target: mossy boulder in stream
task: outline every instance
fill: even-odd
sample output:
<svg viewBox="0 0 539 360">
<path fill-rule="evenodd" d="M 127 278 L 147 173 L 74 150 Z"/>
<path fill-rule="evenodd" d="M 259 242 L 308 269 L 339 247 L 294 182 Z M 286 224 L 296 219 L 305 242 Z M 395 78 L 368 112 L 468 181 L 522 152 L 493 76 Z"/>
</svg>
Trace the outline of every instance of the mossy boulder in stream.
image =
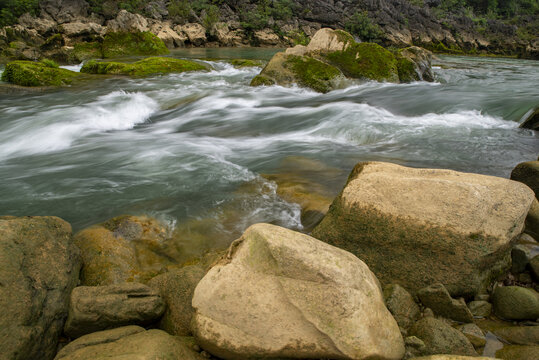
<svg viewBox="0 0 539 360">
<path fill-rule="evenodd" d="M 132 55 L 150 56 L 153 55 L 164 55 L 170 53 L 163 41 L 153 34 L 149 32 L 110 32 L 105 35 L 102 47 L 103 58 L 110 58 L 119 56 Z"/>
<path fill-rule="evenodd" d="M 58 66 L 50 62 L 42 62 L 24 61 L 14 61 L 7 64 L 5 70 L 2 74 L 2 81 L 8 82 L 17 85 L 30 87 L 45 86 L 56 86 L 69 85 L 76 79 L 80 77 L 79 73 L 64 69 L 58 68 Z"/>
<path fill-rule="evenodd" d="M 193 71 L 208 70 L 207 66 L 193 61 L 162 57 L 151 57 L 132 63 L 110 62 L 101 62 L 93 60 L 86 63 L 81 69 L 82 73 L 96 74 L 125 75 L 137 77 L 155 74 L 178 73 L 189 71 Z"/>
<path fill-rule="evenodd" d="M 422 80 L 433 81 L 432 71 L 430 62 L 431 56 L 430 52 L 418 47 L 411 47 L 396 53 L 390 51 L 374 43 L 356 43 L 351 35 L 341 30 L 333 30 L 324 28 L 318 31 L 308 46 L 297 46 L 276 54 L 258 76 L 253 79 L 250 86 L 268 85 L 277 84 L 286 86 L 294 83 L 323 93 L 341 87 L 346 83 L 341 80 L 346 78 L 362 80 L 372 80 L 398 83 Z"/>
</svg>

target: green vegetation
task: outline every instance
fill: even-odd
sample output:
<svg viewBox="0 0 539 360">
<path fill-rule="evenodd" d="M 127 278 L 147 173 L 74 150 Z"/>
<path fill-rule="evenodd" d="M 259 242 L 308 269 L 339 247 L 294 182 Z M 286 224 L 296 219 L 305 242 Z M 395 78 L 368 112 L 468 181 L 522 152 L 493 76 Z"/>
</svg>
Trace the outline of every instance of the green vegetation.
<svg viewBox="0 0 539 360">
<path fill-rule="evenodd" d="M 343 51 L 338 51 L 327 54 L 326 57 L 330 63 L 340 69 L 347 77 L 363 79 L 370 79 L 378 81 L 387 81 L 398 82 L 398 77 L 397 62 L 395 57 L 391 52 L 376 44 L 372 43 L 353 43 Z"/>
<path fill-rule="evenodd" d="M 74 48 L 71 54 L 71 56 L 75 61 L 80 62 L 85 60 L 99 58 L 103 58 L 102 44 L 98 42 L 83 42 L 79 43 L 75 43 Z"/>
<path fill-rule="evenodd" d="M 192 61 L 161 57 L 151 57 L 132 63 L 108 62 L 101 62 L 94 60 L 87 62 L 81 69 L 81 73 L 96 74 L 123 75 L 138 77 L 157 74 L 178 73 L 189 71 L 194 71 L 207 70 L 206 66 L 196 62 Z"/>
<path fill-rule="evenodd" d="M 44 60 L 40 62 L 24 61 L 14 61 L 7 64 L 5 70 L 2 75 L 2 80 L 17 85 L 30 87 L 41 86 L 59 86 L 71 84 L 80 74 L 69 70 L 58 68 L 58 66 L 53 60 Z"/>
<path fill-rule="evenodd" d="M 330 81 L 341 75 L 341 72 L 335 67 L 313 58 L 300 56 L 290 56 L 285 63 L 285 67 L 290 69 L 294 74 L 299 85 L 308 87 L 316 91 L 324 93 L 333 90 Z"/>
<path fill-rule="evenodd" d="M 109 58 L 126 55 L 162 55 L 170 53 L 168 49 L 161 39 L 149 32 L 128 33 L 122 32 L 117 32 L 113 33 L 106 33 L 102 46 L 103 58 Z"/>
<path fill-rule="evenodd" d="M 250 86 L 270 86 L 275 84 L 275 81 L 272 79 L 264 75 L 256 75 L 252 80 L 250 84 Z"/>
<path fill-rule="evenodd" d="M 409 59 L 405 58 L 401 56 L 396 56 L 397 60 L 397 67 L 399 79 L 401 83 L 416 81 L 420 80 L 418 75 L 415 70 L 416 66 L 414 62 Z"/>
<path fill-rule="evenodd" d="M 252 67 L 258 67 L 263 66 L 265 62 L 261 60 L 241 59 L 231 59 L 233 60 L 228 60 L 227 62 L 237 68 Z"/>
<path fill-rule="evenodd" d="M 348 19 L 345 24 L 345 29 L 350 33 L 360 38 L 361 40 L 369 42 L 375 42 L 379 40 L 383 34 L 383 33 L 379 26 L 373 23 L 371 19 L 368 17 L 368 13 L 366 11 L 362 12 L 357 12 Z"/>
<path fill-rule="evenodd" d="M 18 17 L 27 12 L 35 16 L 38 12 L 38 6 L 39 0 L 0 0 L 0 26 L 11 25 L 15 23 Z"/>
</svg>

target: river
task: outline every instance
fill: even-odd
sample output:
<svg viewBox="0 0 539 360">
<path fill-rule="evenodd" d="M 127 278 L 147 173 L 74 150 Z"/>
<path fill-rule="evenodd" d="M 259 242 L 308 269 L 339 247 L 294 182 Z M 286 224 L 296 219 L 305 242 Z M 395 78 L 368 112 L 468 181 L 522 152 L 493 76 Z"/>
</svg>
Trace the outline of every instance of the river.
<svg viewBox="0 0 539 360">
<path fill-rule="evenodd" d="M 334 195 L 340 191 L 349 172 L 357 162 L 370 160 L 385 161 L 416 167 L 444 168 L 507 177 L 518 162 L 538 159 L 539 141 L 534 131 L 517 128 L 522 116 L 539 102 L 539 62 L 511 59 L 440 56 L 435 62 L 436 83 L 393 84 L 370 82 L 323 94 L 300 88 L 267 87 L 253 88 L 247 85 L 261 68 L 236 69 L 222 60 L 204 60 L 216 70 L 136 79 L 108 79 L 83 86 L 36 93 L 0 95 L 0 215 L 57 215 L 70 222 L 76 230 L 121 214 L 150 214 L 182 229 L 190 241 L 203 241 L 207 247 L 226 244 L 253 222 L 269 222 L 301 230 L 299 205 L 283 201 L 276 193 L 276 184 L 263 178 L 263 174 L 294 173 L 322 186 Z M 270 58 L 274 49 L 195 49 L 175 52 L 176 57 L 201 58 Z"/>
</svg>

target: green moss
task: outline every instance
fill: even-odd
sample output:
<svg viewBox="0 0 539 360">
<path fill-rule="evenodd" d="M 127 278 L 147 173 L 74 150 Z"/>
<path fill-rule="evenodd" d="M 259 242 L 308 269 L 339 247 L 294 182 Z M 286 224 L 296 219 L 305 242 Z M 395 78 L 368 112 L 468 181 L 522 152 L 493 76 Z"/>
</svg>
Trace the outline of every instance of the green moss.
<svg viewBox="0 0 539 360">
<path fill-rule="evenodd" d="M 74 49 L 71 56 L 75 61 L 82 61 L 86 60 L 99 58 L 103 58 L 102 44 L 98 42 L 83 42 L 74 44 Z"/>
<path fill-rule="evenodd" d="M 354 37 L 349 33 L 345 31 L 341 30 L 335 30 L 335 34 L 337 35 L 339 41 L 344 43 L 346 48 L 347 43 L 348 44 L 354 44 L 355 42 Z"/>
<path fill-rule="evenodd" d="M 416 81 L 419 81 L 420 79 L 416 71 L 415 70 L 416 66 L 414 62 L 409 59 L 405 58 L 401 56 L 397 56 L 397 66 L 399 79 L 401 83 Z"/>
<path fill-rule="evenodd" d="M 108 62 L 100 62 L 93 60 L 88 62 L 81 68 L 81 72 L 92 74 L 126 75 L 135 77 L 146 76 L 154 74 L 179 73 L 189 71 L 194 71 L 207 70 L 207 67 L 199 63 L 192 61 L 161 57 L 151 57 L 132 63 Z"/>
<path fill-rule="evenodd" d="M 15 61 L 7 64 L 5 70 L 2 75 L 2 80 L 14 84 L 24 86 L 58 86 L 71 84 L 80 74 L 65 69 L 55 68 L 38 62 L 26 61 Z"/>
<path fill-rule="evenodd" d="M 456 45 L 454 45 L 448 48 L 444 43 L 440 42 L 436 43 L 433 43 L 425 45 L 424 48 L 436 53 L 451 54 L 461 54 L 464 52 Z"/>
<path fill-rule="evenodd" d="M 264 75 L 256 75 L 252 80 L 250 84 L 250 86 L 270 86 L 275 84 L 275 81 L 272 79 Z"/>
<path fill-rule="evenodd" d="M 134 33 L 118 32 L 112 32 L 105 35 L 102 48 L 103 56 L 104 58 L 108 58 L 129 55 L 162 55 L 170 53 L 168 49 L 161 39 L 149 32 L 138 32 Z"/>
<path fill-rule="evenodd" d="M 318 60 L 310 57 L 294 56 L 289 56 L 284 65 L 284 66 L 293 72 L 299 85 L 309 87 L 316 91 L 325 93 L 333 89 L 332 88 L 330 81 L 341 75 L 341 72 L 333 66 Z"/>
<path fill-rule="evenodd" d="M 398 82 L 398 78 L 397 61 L 395 57 L 391 52 L 376 44 L 372 43 L 352 43 L 348 48 L 343 51 L 338 51 L 330 53 L 326 55 L 327 60 L 341 70 L 348 77 L 363 79 L 370 79 L 378 81 L 387 81 Z"/>
<path fill-rule="evenodd" d="M 40 46 L 41 50 L 49 50 L 54 48 L 58 48 L 64 45 L 65 43 L 63 36 L 60 34 L 55 34 L 47 38 L 45 42 Z"/>
<path fill-rule="evenodd" d="M 228 60 L 227 62 L 237 68 L 252 67 L 258 67 L 263 66 L 265 62 L 261 60 L 241 59 L 231 59 L 233 60 Z"/>
<path fill-rule="evenodd" d="M 54 60 L 48 59 L 45 58 L 40 61 L 40 63 L 48 67 L 53 68 L 59 68 L 59 65 Z"/>
</svg>

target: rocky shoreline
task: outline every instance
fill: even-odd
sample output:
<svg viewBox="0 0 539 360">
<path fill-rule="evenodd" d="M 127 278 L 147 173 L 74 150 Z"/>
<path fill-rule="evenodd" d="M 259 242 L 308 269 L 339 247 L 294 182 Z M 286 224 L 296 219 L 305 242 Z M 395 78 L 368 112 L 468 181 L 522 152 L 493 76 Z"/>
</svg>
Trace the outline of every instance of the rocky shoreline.
<svg viewBox="0 0 539 360">
<path fill-rule="evenodd" d="M 416 169 L 379 162 L 360 163 L 353 169 L 342 191 L 310 235 L 267 224 L 253 224 L 229 248 L 186 260 L 166 225 L 150 217 L 121 216 L 72 234 L 70 224 L 56 217 L 5 217 L 0 218 L 1 297 L 4 310 L 0 318 L 0 342 L 5 359 L 94 359 L 98 358 L 177 359 L 252 359 L 256 358 L 353 359 L 465 359 L 469 358 L 536 359 L 539 349 L 539 265 L 537 185 L 539 160 L 519 164 L 509 179 L 437 169 Z"/>
<path fill-rule="evenodd" d="M 307 43 L 320 28 L 327 27 L 343 30 L 345 21 L 355 9 L 353 4 L 344 3 L 304 4 L 306 10 L 299 15 L 283 20 L 268 21 L 274 26 L 252 30 L 242 22 L 237 12 L 224 3 L 216 19 L 210 24 L 193 15 L 180 23 L 170 17 L 166 6 L 157 1 L 147 17 L 116 8 L 102 13 L 93 12 L 86 1 L 80 0 L 65 2 L 50 0 L 40 2 L 41 9 L 38 18 L 28 14 L 21 15 L 17 24 L 0 28 L 0 50 L 3 60 L 35 60 L 49 58 L 61 63 L 79 63 L 90 58 L 102 57 L 97 45 L 103 42 L 107 33 L 128 32 L 147 32 L 159 37 L 169 49 L 185 47 L 241 47 L 246 46 L 285 47 Z M 380 24 L 383 35 L 379 43 L 386 47 L 398 47 L 420 46 L 436 52 L 459 54 L 488 54 L 538 59 L 538 39 L 524 40 L 517 36 L 518 29 L 493 19 L 485 31 L 479 33 L 471 20 L 463 17 L 440 22 L 432 13 L 406 1 L 384 1 L 381 12 L 376 4 L 364 4 L 375 17 L 376 22 Z"/>
</svg>

